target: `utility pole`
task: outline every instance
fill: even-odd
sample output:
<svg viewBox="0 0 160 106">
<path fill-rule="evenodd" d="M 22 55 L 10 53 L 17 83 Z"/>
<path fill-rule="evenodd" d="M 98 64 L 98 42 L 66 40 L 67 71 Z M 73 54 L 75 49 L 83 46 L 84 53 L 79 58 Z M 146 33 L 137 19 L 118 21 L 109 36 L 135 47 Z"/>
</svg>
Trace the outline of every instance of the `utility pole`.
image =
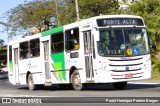
<svg viewBox="0 0 160 106">
<path fill-rule="evenodd" d="M 57 22 L 58 27 L 59 25 L 59 20 L 58 7 L 58 0 L 56 0 L 56 10 Z"/>
<path fill-rule="evenodd" d="M 79 19 L 79 9 L 78 4 L 78 0 L 75 0 L 76 10 L 77 17 L 77 21 L 79 21 L 80 17 Z"/>
</svg>

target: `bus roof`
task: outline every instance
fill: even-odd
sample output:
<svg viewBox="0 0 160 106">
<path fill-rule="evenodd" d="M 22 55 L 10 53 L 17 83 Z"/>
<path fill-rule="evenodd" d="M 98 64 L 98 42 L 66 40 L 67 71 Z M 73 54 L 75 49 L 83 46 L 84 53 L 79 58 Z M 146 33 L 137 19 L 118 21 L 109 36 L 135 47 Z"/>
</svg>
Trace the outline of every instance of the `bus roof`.
<svg viewBox="0 0 160 106">
<path fill-rule="evenodd" d="M 27 41 L 31 39 L 37 38 L 41 37 L 41 33 L 38 33 L 38 34 L 27 36 L 16 39 L 18 40 L 11 41 L 7 44 L 9 45 L 16 44 L 17 43 Z"/>
<path fill-rule="evenodd" d="M 142 18 L 142 17 L 135 15 L 130 15 L 122 14 L 119 14 L 115 15 L 103 15 L 93 17 L 95 18 L 126 18 L 124 17 L 131 18 Z"/>
<path fill-rule="evenodd" d="M 54 28 L 47 31 L 42 32 L 42 36 L 46 36 L 52 34 L 59 32 L 62 32 L 64 30 L 64 26 L 62 26 L 60 27 Z"/>
</svg>

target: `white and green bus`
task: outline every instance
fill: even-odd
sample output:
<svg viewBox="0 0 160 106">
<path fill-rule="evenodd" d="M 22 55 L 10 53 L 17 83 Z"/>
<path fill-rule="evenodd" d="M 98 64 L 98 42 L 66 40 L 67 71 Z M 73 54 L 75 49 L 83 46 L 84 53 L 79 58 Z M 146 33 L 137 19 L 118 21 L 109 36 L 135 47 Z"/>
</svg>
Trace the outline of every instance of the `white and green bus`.
<svg viewBox="0 0 160 106">
<path fill-rule="evenodd" d="M 151 78 L 151 66 L 150 47 L 149 38 L 146 27 L 144 21 L 140 16 L 128 15 L 102 15 L 75 22 L 67 25 L 51 29 L 35 35 L 25 37 L 8 43 L 8 72 L 9 80 L 12 84 L 17 85 L 28 85 L 29 89 L 32 90 L 45 85 L 49 85 L 58 84 L 64 87 L 71 85 L 76 90 L 82 90 L 86 84 L 107 83 L 112 83 L 116 89 L 124 89 L 129 81 L 139 80 Z"/>
</svg>

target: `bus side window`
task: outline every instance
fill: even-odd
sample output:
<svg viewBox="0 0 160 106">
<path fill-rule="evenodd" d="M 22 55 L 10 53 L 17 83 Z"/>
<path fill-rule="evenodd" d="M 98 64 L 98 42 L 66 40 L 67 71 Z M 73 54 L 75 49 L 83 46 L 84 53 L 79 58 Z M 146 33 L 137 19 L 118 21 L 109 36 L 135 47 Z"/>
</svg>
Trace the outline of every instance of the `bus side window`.
<svg viewBox="0 0 160 106">
<path fill-rule="evenodd" d="M 26 42 L 24 42 L 20 43 L 20 59 L 27 59 L 29 54 L 29 45 L 27 40 Z"/>
<path fill-rule="evenodd" d="M 40 56 L 40 42 L 38 38 L 36 39 L 34 39 L 30 41 L 30 55 L 28 56 L 32 57 L 36 57 Z"/>
<path fill-rule="evenodd" d="M 79 45 L 79 28 L 73 28 L 75 29 L 66 30 L 65 33 L 66 39 L 65 37 L 66 46 L 65 47 L 66 51 L 74 50 L 78 50 L 80 46 Z"/>
<path fill-rule="evenodd" d="M 52 34 L 51 37 L 51 51 L 52 53 L 63 52 L 64 50 L 64 37 L 63 32 L 59 32 L 61 33 Z"/>
<path fill-rule="evenodd" d="M 9 61 L 12 61 L 12 46 L 9 46 Z"/>
</svg>

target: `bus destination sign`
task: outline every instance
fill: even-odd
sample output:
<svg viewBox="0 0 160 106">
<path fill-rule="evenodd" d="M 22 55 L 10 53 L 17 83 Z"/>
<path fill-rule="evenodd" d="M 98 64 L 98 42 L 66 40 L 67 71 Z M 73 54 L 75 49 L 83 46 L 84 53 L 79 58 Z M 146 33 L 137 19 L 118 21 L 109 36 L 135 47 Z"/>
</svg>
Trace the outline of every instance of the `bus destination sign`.
<svg viewBox="0 0 160 106">
<path fill-rule="evenodd" d="M 105 26 L 116 25 L 132 25 L 143 26 L 144 25 L 142 20 L 137 18 L 111 18 L 113 19 L 109 18 L 107 19 L 97 19 L 97 23 L 99 27 Z"/>
</svg>

